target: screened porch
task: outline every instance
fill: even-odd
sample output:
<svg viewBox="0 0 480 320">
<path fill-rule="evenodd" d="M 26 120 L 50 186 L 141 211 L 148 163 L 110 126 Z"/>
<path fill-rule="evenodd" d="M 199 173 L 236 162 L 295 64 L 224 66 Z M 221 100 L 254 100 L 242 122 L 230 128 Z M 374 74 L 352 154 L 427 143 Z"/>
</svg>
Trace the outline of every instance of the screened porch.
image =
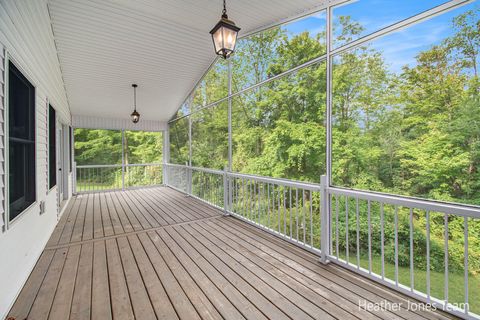
<svg viewBox="0 0 480 320">
<path fill-rule="evenodd" d="M 480 40 L 480 0 L 287 0 L 283 1 L 143 0 L 0 0 L 0 260 L 0 316 L 8 320 L 61 319 L 480 319 Z"/>
</svg>

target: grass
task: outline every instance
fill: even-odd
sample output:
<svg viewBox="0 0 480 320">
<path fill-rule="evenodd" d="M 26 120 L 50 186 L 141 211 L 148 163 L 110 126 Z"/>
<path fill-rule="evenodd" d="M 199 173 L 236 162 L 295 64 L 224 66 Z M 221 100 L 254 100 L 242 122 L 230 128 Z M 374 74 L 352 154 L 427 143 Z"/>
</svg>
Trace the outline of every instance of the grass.
<svg viewBox="0 0 480 320">
<path fill-rule="evenodd" d="M 464 274 L 457 272 L 449 272 L 448 300 L 450 303 L 460 305 L 465 303 Z M 480 314 L 480 283 L 480 276 L 469 274 L 468 282 L 469 290 L 469 311 L 475 313 Z M 430 271 L 430 295 L 440 300 L 444 300 L 444 291 L 445 277 L 444 272 Z M 426 270 L 414 268 L 414 289 L 421 292 L 426 293 L 427 287 L 427 275 Z M 399 266 L 398 271 L 398 283 L 410 287 L 410 267 Z M 395 280 L 395 268 L 394 264 L 385 262 L 385 278 Z M 372 272 L 381 274 L 381 256 L 372 256 Z M 360 256 L 360 266 L 368 270 L 368 256 Z M 356 265 L 357 261 L 356 252 L 350 252 L 349 259 L 350 263 Z M 339 257 L 345 260 L 345 256 L 341 254 Z"/>
</svg>

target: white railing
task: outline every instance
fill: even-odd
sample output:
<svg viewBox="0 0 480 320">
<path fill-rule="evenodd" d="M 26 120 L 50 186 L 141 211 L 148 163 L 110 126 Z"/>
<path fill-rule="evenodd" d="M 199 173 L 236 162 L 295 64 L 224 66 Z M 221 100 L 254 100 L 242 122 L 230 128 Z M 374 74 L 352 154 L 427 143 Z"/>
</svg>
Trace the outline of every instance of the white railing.
<svg viewBox="0 0 480 320">
<path fill-rule="evenodd" d="M 150 163 L 152 164 L 104 165 L 85 165 L 79 166 L 75 165 L 74 176 L 74 193 L 83 193 L 114 190 L 122 190 L 128 188 L 141 187 L 159 185 L 163 184 L 163 169 L 162 164 Z"/>
<path fill-rule="evenodd" d="M 480 229 L 480 212 L 479 208 L 355 190 L 328 187 L 323 176 L 320 184 L 315 184 L 180 165 L 165 164 L 165 184 L 217 207 L 225 212 L 319 255 L 321 261 L 336 263 L 433 306 L 461 317 L 479 319 L 478 315 L 472 312 L 472 303 L 480 303 L 478 297 L 473 297 L 469 291 L 469 263 L 475 263 L 478 267 L 478 261 L 471 261 L 469 254 L 469 242 L 474 232 L 478 233 Z M 451 259 L 452 254 L 463 255 L 461 265 L 457 264 L 459 259 Z M 438 246 L 439 238 L 443 238 L 443 246 Z"/>
<path fill-rule="evenodd" d="M 186 166 L 171 164 L 164 164 L 164 183 L 169 186 L 180 191 L 185 193 L 189 193 L 189 190 L 187 190 L 187 185 L 189 185 L 187 182 L 188 177 L 187 172 L 188 171 Z"/>
<path fill-rule="evenodd" d="M 237 217 L 309 250 L 321 254 L 325 262 L 329 245 L 328 232 L 321 232 L 322 225 L 328 228 L 328 223 L 322 224 L 322 212 L 321 207 L 325 205 L 325 197 L 321 195 L 323 189 L 320 184 L 311 184 L 302 182 L 229 172 L 225 171 L 174 164 L 166 164 L 165 169 L 167 185 L 217 207 L 226 213 Z M 322 243 L 326 249 L 322 250 Z"/>
<path fill-rule="evenodd" d="M 479 318 L 471 311 L 472 303 L 479 303 L 479 297 L 471 298 L 469 292 L 469 263 L 478 261 L 470 261 L 469 239 L 474 233 L 469 231 L 469 226 L 475 226 L 477 238 L 480 227 L 480 212 L 478 208 L 376 193 L 329 187 L 328 191 L 331 211 L 331 245 L 329 259 L 397 290 L 415 297 L 442 310 L 446 310 L 464 318 Z M 462 256 L 462 263 L 458 264 L 458 258 L 453 261 L 452 254 Z M 455 295 L 450 294 L 450 289 L 455 289 Z M 443 242 L 441 248 L 438 242 Z"/>
<path fill-rule="evenodd" d="M 322 249 L 322 244 L 328 244 L 322 237 L 322 208 L 324 199 L 321 185 L 250 175 L 235 173 L 226 173 L 230 198 L 228 212 L 271 233 L 275 234 L 306 249 L 320 254 L 324 252 L 324 259 L 327 251 Z"/>
</svg>

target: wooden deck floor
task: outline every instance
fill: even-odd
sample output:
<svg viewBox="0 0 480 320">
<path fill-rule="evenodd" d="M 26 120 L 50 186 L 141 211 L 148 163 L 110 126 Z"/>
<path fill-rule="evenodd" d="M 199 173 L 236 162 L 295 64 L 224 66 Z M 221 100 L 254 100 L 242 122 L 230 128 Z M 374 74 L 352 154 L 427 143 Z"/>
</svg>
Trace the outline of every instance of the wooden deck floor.
<svg viewBox="0 0 480 320">
<path fill-rule="evenodd" d="M 406 298 L 332 264 L 325 266 L 318 263 L 318 257 L 232 217 L 225 217 L 216 209 L 168 188 L 154 188 L 128 191 L 80 195 L 71 201 L 32 273 L 9 314 L 10 319 L 102 319 L 285 319 L 446 319 L 444 314 L 423 311 L 411 312 L 404 307 L 399 311 L 366 311 L 359 308 L 359 303 L 368 302 L 379 303 L 383 302 L 408 304 Z"/>
</svg>

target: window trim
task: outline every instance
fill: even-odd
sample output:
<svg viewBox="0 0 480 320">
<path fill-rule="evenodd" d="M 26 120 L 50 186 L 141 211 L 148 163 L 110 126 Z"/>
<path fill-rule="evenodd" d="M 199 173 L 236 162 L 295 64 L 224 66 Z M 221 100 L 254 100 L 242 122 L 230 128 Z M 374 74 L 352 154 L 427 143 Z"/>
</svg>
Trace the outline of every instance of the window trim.
<svg viewBox="0 0 480 320">
<path fill-rule="evenodd" d="M 58 162 L 57 155 L 57 123 L 56 110 L 50 103 L 47 98 L 46 105 L 47 112 L 46 110 L 47 118 L 47 173 L 47 195 L 55 188 L 56 188 L 58 184 L 57 169 L 57 160 Z M 55 180 L 55 184 L 52 186 L 50 186 L 50 169 L 51 171 L 50 164 L 51 155 L 50 144 L 50 107 L 54 110 L 55 114 L 55 133 L 54 131 L 55 139 L 54 143 L 55 147 L 55 156 L 54 154 L 55 160 L 55 173 L 56 177 Z"/>
<path fill-rule="evenodd" d="M 10 63 L 12 63 L 18 70 L 31 84 L 34 90 L 34 95 L 35 99 L 34 104 L 34 135 L 35 139 L 34 146 L 34 163 L 35 169 L 38 169 L 38 163 L 37 156 L 38 152 L 37 148 L 38 132 L 37 128 L 38 122 L 38 117 L 36 116 L 37 108 L 37 100 L 36 96 L 38 88 L 36 83 L 20 62 L 5 48 L 4 61 L 4 81 L 5 85 L 4 92 L 5 96 L 4 101 L 5 105 L 4 112 L 4 142 L 5 158 L 4 162 L 5 170 L 4 174 L 5 178 L 4 197 L 4 222 L 3 231 L 8 230 L 18 223 L 23 217 L 28 215 L 29 212 L 38 207 L 39 203 L 38 183 L 37 170 L 35 172 L 34 180 L 35 186 L 35 201 L 33 202 L 14 218 L 10 221 L 10 197 L 9 193 L 10 189 L 9 174 L 10 171 L 9 166 L 10 165 L 9 156 L 10 149 L 8 141 L 9 141 L 9 99 L 9 81 Z"/>
</svg>

